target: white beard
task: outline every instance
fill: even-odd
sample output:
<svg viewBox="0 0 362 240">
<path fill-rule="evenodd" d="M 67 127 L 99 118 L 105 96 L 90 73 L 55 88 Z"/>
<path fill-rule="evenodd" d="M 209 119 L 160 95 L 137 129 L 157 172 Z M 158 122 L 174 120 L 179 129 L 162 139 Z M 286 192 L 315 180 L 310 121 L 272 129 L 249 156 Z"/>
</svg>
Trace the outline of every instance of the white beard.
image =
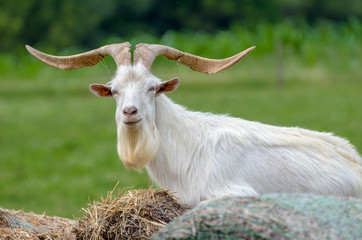
<svg viewBox="0 0 362 240">
<path fill-rule="evenodd" d="M 142 123 L 141 126 L 135 129 L 128 129 L 123 125 L 118 128 L 117 135 L 118 141 L 117 145 L 118 154 L 124 165 L 127 169 L 132 168 L 139 171 L 150 161 L 154 158 L 158 150 L 160 142 L 159 138 L 159 134 L 155 126 L 155 125 L 150 126 L 146 123 Z"/>
</svg>

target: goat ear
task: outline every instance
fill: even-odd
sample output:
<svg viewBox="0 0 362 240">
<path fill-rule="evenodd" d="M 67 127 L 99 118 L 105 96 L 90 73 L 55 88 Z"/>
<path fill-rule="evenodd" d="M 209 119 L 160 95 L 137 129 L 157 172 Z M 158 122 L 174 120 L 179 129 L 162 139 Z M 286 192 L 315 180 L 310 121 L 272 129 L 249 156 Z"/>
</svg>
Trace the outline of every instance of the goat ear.
<svg viewBox="0 0 362 240">
<path fill-rule="evenodd" d="M 99 97 L 110 97 L 112 96 L 111 87 L 106 85 L 100 84 L 91 84 L 89 87 L 90 91 L 95 95 Z"/>
<path fill-rule="evenodd" d="M 171 92 L 177 89 L 179 85 L 179 79 L 177 78 L 172 79 L 161 83 L 157 86 L 156 96 L 161 95 L 159 94 Z"/>
</svg>

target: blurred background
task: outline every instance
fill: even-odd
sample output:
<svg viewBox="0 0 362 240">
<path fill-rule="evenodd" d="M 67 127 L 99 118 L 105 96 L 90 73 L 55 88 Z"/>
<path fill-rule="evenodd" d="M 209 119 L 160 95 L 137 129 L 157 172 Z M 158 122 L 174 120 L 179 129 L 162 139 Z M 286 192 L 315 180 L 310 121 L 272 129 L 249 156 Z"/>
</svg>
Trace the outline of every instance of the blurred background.
<svg viewBox="0 0 362 240">
<path fill-rule="evenodd" d="M 80 217 L 90 201 L 99 200 L 119 182 L 120 187 L 147 188 L 151 183 L 146 173 L 127 171 L 118 158 L 116 150 L 116 131 L 114 119 L 115 104 L 112 99 L 97 99 L 88 90 L 88 85 L 95 82 L 104 83 L 110 81 L 114 73 L 115 65 L 109 56 L 95 67 L 71 71 L 61 71 L 39 62 L 26 52 L 24 45 L 28 44 L 42 51 L 57 55 L 68 55 L 90 50 L 106 44 L 128 41 L 133 45 L 141 42 L 165 44 L 187 52 L 210 58 L 226 58 L 254 45 L 256 49 L 231 69 L 211 76 L 194 72 L 186 67 L 160 57 L 154 62 L 153 73 L 164 80 L 177 76 L 182 80 L 179 89 L 168 96 L 173 100 L 193 110 L 225 114 L 274 125 L 298 126 L 315 130 L 332 132 L 348 139 L 362 152 L 362 75 L 361 71 L 362 27 L 362 2 L 358 0 L 225 0 L 221 1 L 211 0 L 117 0 L 61 0 L 0 0 L 0 207 L 68 217 Z"/>
</svg>

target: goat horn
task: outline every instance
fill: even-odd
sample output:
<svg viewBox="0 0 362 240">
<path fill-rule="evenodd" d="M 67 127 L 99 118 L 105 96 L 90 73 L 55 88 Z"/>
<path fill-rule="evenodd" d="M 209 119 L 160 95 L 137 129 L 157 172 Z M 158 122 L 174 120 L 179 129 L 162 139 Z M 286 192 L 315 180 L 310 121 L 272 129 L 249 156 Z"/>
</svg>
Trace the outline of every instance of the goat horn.
<svg viewBox="0 0 362 240">
<path fill-rule="evenodd" d="M 64 70 L 78 69 L 83 67 L 92 66 L 96 64 L 102 60 L 107 55 L 112 56 L 118 67 L 122 65 L 131 65 L 131 56 L 130 49 L 131 45 L 128 41 L 123 43 L 106 45 L 102 47 L 90 51 L 75 55 L 69 56 L 55 56 L 43 53 L 27 45 L 26 44 L 26 49 L 35 57 L 39 60 L 51 66 Z"/>
<path fill-rule="evenodd" d="M 180 51 L 176 49 L 164 45 L 152 44 L 148 44 L 142 43 L 137 45 L 134 54 L 134 64 L 141 63 L 149 70 L 151 70 L 152 63 L 156 57 L 162 54 L 167 58 L 178 62 L 189 67 L 195 71 L 202 72 L 202 73 L 213 74 L 225 70 L 229 68 L 238 62 L 254 49 L 255 49 L 255 46 L 249 48 L 231 57 L 224 59 L 211 59 L 205 58 Z"/>
</svg>

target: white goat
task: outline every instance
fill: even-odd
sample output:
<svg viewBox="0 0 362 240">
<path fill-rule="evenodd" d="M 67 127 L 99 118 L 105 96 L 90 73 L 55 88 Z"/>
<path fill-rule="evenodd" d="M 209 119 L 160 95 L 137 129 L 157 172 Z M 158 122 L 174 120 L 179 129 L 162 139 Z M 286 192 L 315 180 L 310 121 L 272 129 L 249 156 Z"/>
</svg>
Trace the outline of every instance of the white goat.
<svg viewBox="0 0 362 240">
<path fill-rule="evenodd" d="M 323 133 L 297 128 L 277 127 L 230 117 L 190 111 L 174 103 L 163 94 L 175 90 L 179 84 L 178 78 L 162 82 L 156 77 L 152 75 L 150 70 L 154 59 L 161 54 L 172 60 L 177 61 L 197 71 L 210 74 L 226 69 L 239 61 L 254 48 L 250 48 L 228 59 L 216 60 L 203 58 L 160 45 L 140 44 L 136 46 L 133 66 L 131 62 L 130 43 L 108 45 L 79 55 L 64 57 L 47 55 L 27 46 L 28 51 L 40 60 L 52 66 L 62 69 L 72 69 L 93 65 L 102 60 L 105 55 L 111 55 L 115 60 L 118 67 L 115 77 L 108 85 L 92 84 L 89 89 L 97 96 L 106 97 L 113 96 L 117 104 L 116 116 L 118 145 L 118 153 L 125 166 L 139 170 L 145 167 L 153 180 L 161 187 L 167 189 L 176 194 L 184 204 L 194 206 L 201 201 L 228 194 L 248 196 L 265 193 L 285 192 L 290 193 L 311 193 L 327 195 L 362 197 L 362 159 L 348 141 L 328 133 Z"/>
</svg>

